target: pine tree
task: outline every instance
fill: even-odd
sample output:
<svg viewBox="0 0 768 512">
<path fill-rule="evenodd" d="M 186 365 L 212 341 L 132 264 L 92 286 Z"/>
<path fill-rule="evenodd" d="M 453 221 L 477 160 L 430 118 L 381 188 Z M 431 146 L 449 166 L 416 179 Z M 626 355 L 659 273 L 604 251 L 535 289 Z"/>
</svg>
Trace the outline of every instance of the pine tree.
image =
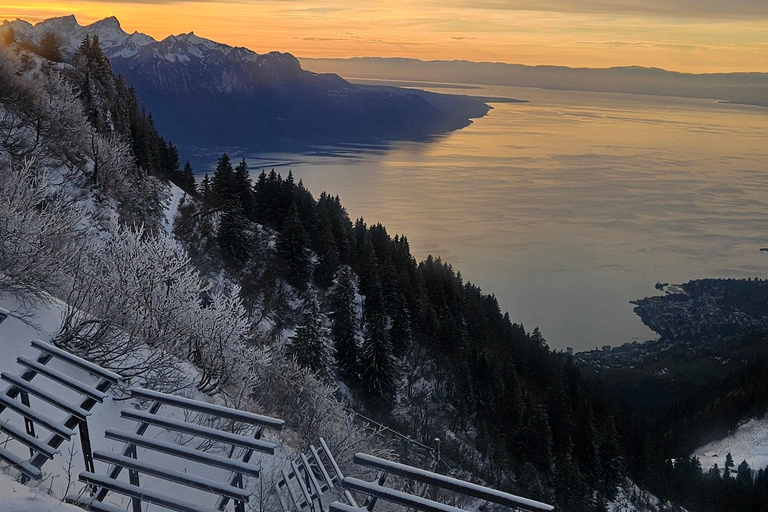
<svg viewBox="0 0 768 512">
<path fill-rule="evenodd" d="M 253 219 L 255 215 L 256 209 L 252 184 L 245 159 L 243 158 L 235 169 L 233 180 L 233 192 L 239 201 L 241 212 L 247 217 Z"/>
<path fill-rule="evenodd" d="M 309 238 L 300 221 L 295 203 L 292 203 L 277 239 L 277 251 L 284 265 L 286 277 L 290 284 L 301 290 L 305 289 L 308 281 L 310 260 L 308 250 Z"/>
<path fill-rule="evenodd" d="M 247 232 L 247 222 L 238 209 L 234 209 L 225 210 L 220 219 L 217 237 L 217 242 L 220 250 L 226 262 L 234 266 L 242 266 L 250 259 L 250 242 Z"/>
<path fill-rule="evenodd" d="M 307 368 L 316 373 L 323 374 L 327 372 L 328 364 L 328 354 L 322 331 L 322 323 L 316 300 L 311 300 L 309 304 L 305 305 L 304 312 L 294 335 L 290 338 L 288 346 L 288 353 L 293 356 L 302 367 Z"/>
<path fill-rule="evenodd" d="M 40 40 L 38 53 L 42 57 L 54 62 L 62 62 L 61 47 L 62 43 L 59 37 L 54 32 L 48 31 L 43 34 Z"/>
<path fill-rule="evenodd" d="M 317 252 L 319 260 L 314 272 L 315 282 L 322 288 L 328 288 L 331 284 L 340 264 L 339 260 L 337 246 L 332 231 L 328 222 L 323 218 L 320 224 L 318 237 Z"/>
<path fill-rule="evenodd" d="M 188 160 L 181 171 L 174 174 L 174 182 L 183 190 L 189 194 L 194 195 L 197 193 L 195 180 L 193 170 Z"/>
<path fill-rule="evenodd" d="M 392 319 L 392 323 L 389 332 L 389 336 L 392 343 L 394 355 L 400 357 L 404 355 L 411 344 L 412 338 L 411 316 L 404 296 L 402 292 L 398 292 L 395 296 L 395 303 L 393 306 L 394 311 Z"/>
<path fill-rule="evenodd" d="M 339 268 L 336 279 L 336 284 L 331 291 L 330 295 L 331 311 L 330 315 L 332 323 L 331 330 L 334 342 L 336 363 L 340 375 L 348 379 L 352 378 L 356 375 L 358 367 L 357 359 L 358 353 L 356 338 L 356 331 L 357 321 L 354 307 L 355 293 L 352 270 L 347 266 Z"/>
<path fill-rule="evenodd" d="M 379 283 L 375 282 L 365 301 L 365 336 L 360 358 L 361 370 L 361 379 L 365 387 L 374 397 L 388 401 L 393 400 L 395 393 L 395 384 L 394 363 L 392 357 L 392 348 L 386 326 L 386 316 L 382 306 L 382 292 Z"/>
<path fill-rule="evenodd" d="M 204 200 L 208 200 L 210 196 L 211 192 L 211 185 L 208 173 L 206 173 L 201 181 L 199 188 L 199 195 L 201 195 Z"/>
<path fill-rule="evenodd" d="M 229 208 L 238 202 L 235 196 L 235 179 L 234 170 L 228 155 L 224 153 L 217 162 L 217 166 L 211 180 L 211 185 L 212 199 L 217 203 L 222 205 L 227 204 Z"/>
</svg>

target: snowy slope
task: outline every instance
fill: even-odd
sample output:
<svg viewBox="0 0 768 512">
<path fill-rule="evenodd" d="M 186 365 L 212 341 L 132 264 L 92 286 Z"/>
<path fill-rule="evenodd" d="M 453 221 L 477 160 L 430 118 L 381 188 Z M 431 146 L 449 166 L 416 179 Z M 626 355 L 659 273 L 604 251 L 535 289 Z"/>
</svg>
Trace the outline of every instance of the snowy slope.
<svg viewBox="0 0 768 512">
<path fill-rule="evenodd" d="M 82 509 L 64 506 L 44 495 L 49 493 L 55 498 L 79 492 L 83 487 L 77 480 L 77 475 L 84 470 L 78 434 L 60 447 L 60 453 L 43 465 L 43 480 L 32 486 L 45 491 L 26 488 L 0 472 L 0 512 L 30 512 L 35 511 L 68 512 Z M 22 368 L 15 363 L 17 356 L 22 355 L 32 358 L 39 352 L 29 345 L 32 339 L 48 340 L 57 330 L 66 304 L 54 300 L 50 306 L 39 308 L 30 320 L 37 326 L 33 326 L 11 315 L 0 326 L 0 371 L 19 375 Z M 116 395 L 95 406 L 88 422 L 93 449 L 115 453 L 122 452 L 123 444 L 105 439 L 104 432 L 107 428 L 135 432 L 136 423 L 120 418 L 121 409 L 139 407 L 134 401 L 121 399 L 119 390 Z M 202 466 L 195 463 L 138 449 L 138 458 L 146 462 L 183 472 L 187 472 L 222 482 L 227 481 L 230 475 L 227 471 Z M 141 486 L 190 502 L 213 505 L 215 499 L 211 494 L 193 490 L 148 477 L 142 477 Z M 199 440 L 151 426 L 146 436 L 170 442 L 182 440 L 189 446 L 197 446 Z M 78 395 L 72 394 L 42 377 L 38 377 L 32 382 L 74 402 Z M 271 473 L 270 469 L 284 463 L 281 450 L 278 457 L 256 457 L 251 462 L 264 464 L 265 473 Z M 88 383 L 89 376 L 53 360 L 47 365 Z M 63 418 L 63 413 L 32 398 L 33 409 L 58 420 Z M 182 410 L 162 408 L 159 414 L 176 420 L 195 421 L 194 417 L 186 416 Z M 16 442 L 10 441 L 4 447 L 20 456 L 28 456 L 26 449 Z M 0 418 L 23 429 L 23 424 L 17 415 L 4 412 Z M 17 305 L 11 297 L 0 298 L 0 307 L 13 311 Z M 211 402 L 210 398 L 193 390 L 179 393 L 195 399 Z M 105 500 L 125 508 L 129 500 L 111 495 Z M 108 469 L 107 464 L 96 461 L 96 474 L 106 475 Z M 221 448 L 214 446 L 209 451 L 216 454 Z M 127 482 L 127 474 L 123 474 L 119 480 Z M 5 442 L 5 436 L 0 434 L 0 443 Z M 194 373 L 195 369 L 189 366 L 189 372 Z"/>
<path fill-rule="evenodd" d="M 768 417 L 753 419 L 739 426 L 731 435 L 703 446 L 694 451 L 693 455 L 697 456 L 700 460 L 703 470 L 707 470 L 717 463 L 719 467 L 723 468 L 725 464 L 726 454 L 730 452 L 737 467 L 742 460 L 746 460 L 754 471 L 768 466 Z"/>
<path fill-rule="evenodd" d="M 23 485 L 15 481 L 7 475 L 0 474 L 0 512 L 82 512 L 82 509 L 72 505 L 66 504 L 49 495 L 42 489 Z"/>
</svg>

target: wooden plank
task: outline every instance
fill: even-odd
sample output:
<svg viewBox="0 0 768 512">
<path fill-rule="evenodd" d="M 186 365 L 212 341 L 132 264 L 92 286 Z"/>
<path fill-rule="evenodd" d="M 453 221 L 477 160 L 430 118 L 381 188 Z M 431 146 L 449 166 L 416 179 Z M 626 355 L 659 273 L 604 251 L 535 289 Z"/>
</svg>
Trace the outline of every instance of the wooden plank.
<svg viewBox="0 0 768 512">
<path fill-rule="evenodd" d="M 467 512 L 466 510 L 412 495 L 382 486 L 375 483 L 365 481 L 350 477 L 346 477 L 343 481 L 342 485 L 347 489 L 368 494 L 374 497 L 426 512 Z"/>
<path fill-rule="evenodd" d="M 52 459 L 55 454 L 59 453 L 59 450 L 50 447 L 43 441 L 34 437 L 6 422 L 0 423 L 0 431 L 6 434 L 32 449 L 40 453 L 45 455 L 47 459 Z"/>
<path fill-rule="evenodd" d="M 97 451 L 94 454 L 94 459 L 131 470 L 189 487 L 247 502 L 251 494 L 250 491 L 234 487 L 206 478 L 146 463 L 133 458 Z"/>
<path fill-rule="evenodd" d="M 133 397 L 159 401 L 162 403 L 219 417 L 274 429 L 281 430 L 284 425 L 284 421 L 278 419 L 207 403 L 163 393 L 139 388 L 134 388 L 129 391 Z"/>
<path fill-rule="evenodd" d="M 0 460 L 4 461 L 31 479 L 36 480 L 41 478 L 42 474 L 41 469 L 32 466 L 30 462 L 0 447 Z"/>
<path fill-rule="evenodd" d="M 166 428 L 172 430 L 251 449 L 256 451 L 273 455 L 277 445 L 274 443 L 253 439 L 249 437 L 227 432 L 212 428 L 194 424 L 152 414 L 143 411 L 127 410 L 121 411 L 121 416 L 128 419 Z"/>
<path fill-rule="evenodd" d="M 107 395 L 95 388 L 82 383 L 58 371 L 23 356 L 21 356 L 16 359 L 18 363 L 48 378 L 98 402 L 103 402 Z"/>
<path fill-rule="evenodd" d="M 66 501 L 77 505 L 89 511 L 98 512 L 126 512 L 125 509 L 114 505 L 102 503 L 91 497 L 79 497 L 75 495 L 71 495 L 67 497 Z"/>
<path fill-rule="evenodd" d="M 84 472 L 79 474 L 79 480 L 85 483 L 105 488 L 113 492 L 134 498 L 179 512 L 212 512 L 212 509 L 164 495 L 157 492 L 129 484 L 103 476 L 88 472 Z"/>
<path fill-rule="evenodd" d="M 340 480 L 343 480 L 344 476 L 342 473 L 333 456 L 324 439 L 320 436 L 319 440 L 322 448 L 326 454 L 330 462 L 332 467 Z"/>
<path fill-rule="evenodd" d="M 79 408 L 79 406 L 72 404 L 58 397 L 54 396 L 49 392 L 28 381 L 26 381 L 17 376 L 3 372 L 4 373 L 0 373 L 0 378 L 23 391 L 40 399 L 69 414 L 74 416 L 83 422 L 90 413 Z"/>
<path fill-rule="evenodd" d="M 302 464 L 304 467 L 309 479 L 311 487 L 313 487 L 314 492 L 319 499 L 323 492 L 320 485 L 313 472 L 309 462 L 306 456 L 301 452 L 300 457 Z"/>
<path fill-rule="evenodd" d="M 32 409 L 14 400 L 3 394 L 0 394 L 0 404 L 7 408 L 16 412 L 26 418 L 54 433 L 69 439 L 74 435 L 74 431 L 63 424 L 36 412 Z"/>
<path fill-rule="evenodd" d="M 509 507 L 533 511 L 551 511 L 555 508 L 550 505 L 468 482 L 383 459 L 363 453 L 359 453 L 354 456 L 355 463 L 385 471 L 389 473 L 423 482 L 429 485 L 435 485 L 442 488 Z"/>
<path fill-rule="evenodd" d="M 323 462 L 316 448 L 312 445 L 310 445 L 310 450 L 318 466 L 329 489 L 334 489 L 335 487 L 330 476 L 327 471 Z"/>
<path fill-rule="evenodd" d="M 259 477 L 259 468 L 255 466 L 221 456 L 198 451 L 191 448 L 163 441 L 148 438 L 128 432 L 107 429 L 105 433 L 106 438 L 118 441 L 132 444 L 162 453 L 168 454 L 189 460 L 252 476 Z"/>
<path fill-rule="evenodd" d="M 339 502 L 334 502 L 330 504 L 329 512 L 364 512 L 367 509 L 349 505 Z"/>
<path fill-rule="evenodd" d="M 300 489 L 305 500 L 311 508 L 312 504 L 312 499 L 308 490 L 300 474 L 296 463 L 292 460 L 290 463 L 294 473 L 296 481 L 298 482 Z"/>
<path fill-rule="evenodd" d="M 82 358 L 48 343 L 38 340 L 32 340 L 33 347 L 51 355 L 95 376 L 109 381 L 113 384 L 122 379 L 121 375 L 103 368 Z"/>
<path fill-rule="evenodd" d="M 300 506 L 299 499 L 294 490 L 290 484 L 290 479 L 287 471 L 283 468 L 282 470 L 283 480 L 291 498 L 294 504 L 296 512 L 300 511 L 303 507 Z"/>
</svg>

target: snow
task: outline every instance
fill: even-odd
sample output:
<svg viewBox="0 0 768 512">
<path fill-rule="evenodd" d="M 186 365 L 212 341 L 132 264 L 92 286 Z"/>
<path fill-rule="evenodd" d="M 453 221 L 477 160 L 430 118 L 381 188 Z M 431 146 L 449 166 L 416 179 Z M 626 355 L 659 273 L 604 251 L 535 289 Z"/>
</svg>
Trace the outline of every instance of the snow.
<svg viewBox="0 0 768 512">
<path fill-rule="evenodd" d="M 699 458 L 703 470 L 707 472 L 716 462 L 720 468 L 724 467 L 727 453 L 731 453 L 736 466 L 745 459 L 753 470 L 763 469 L 768 466 L 768 416 L 762 418 L 752 419 L 741 425 L 733 432 L 725 438 L 707 444 L 695 450 L 693 454 Z"/>
<path fill-rule="evenodd" d="M 170 184 L 170 198 L 167 204 L 164 205 L 164 227 L 170 238 L 173 234 L 174 220 L 178 212 L 178 210 L 181 200 L 184 195 L 184 191 L 174 184 Z"/>
<path fill-rule="evenodd" d="M 72 505 L 66 504 L 48 495 L 41 489 L 24 485 L 14 481 L 11 477 L 0 473 L 0 510 L 3 512 L 83 512 L 81 508 Z"/>
</svg>

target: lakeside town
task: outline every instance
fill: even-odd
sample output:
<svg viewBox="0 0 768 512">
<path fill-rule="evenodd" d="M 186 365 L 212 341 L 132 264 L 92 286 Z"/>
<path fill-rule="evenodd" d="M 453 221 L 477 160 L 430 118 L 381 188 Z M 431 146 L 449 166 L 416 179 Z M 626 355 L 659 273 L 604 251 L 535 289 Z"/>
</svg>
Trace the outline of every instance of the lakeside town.
<svg viewBox="0 0 768 512">
<path fill-rule="evenodd" d="M 673 349 L 686 359 L 710 355 L 725 364 L 729 361 L 721 354 L 724 344 L 730 340 L 741 339 L 746 335 L 768 331 L 768 281 L 757 278 L 743 279 L 709 279 L 695 280 L 681 285 L 657 284 L 657 289 L 665 291 L 664 295 L 645 298 L 630 302 L 635 305 L 634 311 L 644 323 L 659 335 L 658 339 L 642 342 L 636 341 L 613 347 L 606 345 L 591 351 L 581 352 L 575 355 L 576 362 L 604 368 L 635 367 L 658 360 L 665 353 Z"/>
</svg>

